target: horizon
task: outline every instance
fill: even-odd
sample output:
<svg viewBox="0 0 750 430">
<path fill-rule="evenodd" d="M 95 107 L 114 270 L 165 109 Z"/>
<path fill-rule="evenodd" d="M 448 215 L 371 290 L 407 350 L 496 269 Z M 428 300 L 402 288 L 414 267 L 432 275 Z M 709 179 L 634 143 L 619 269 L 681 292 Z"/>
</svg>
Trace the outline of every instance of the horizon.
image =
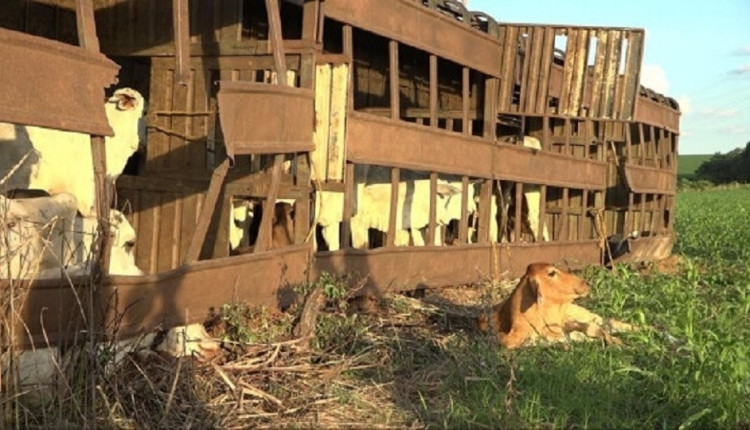
<svg viewBox="0 0 750 430">
<path fill-rule="evenodd" d="M 724 0 L 703 8 L 676 0 L 664 0 L 660 2 L 633 0 L 624 8 L 621 2 L 584 0 L 532 0 L 524 2 L 501 0 L 468 0 L 468 9 L 484 11 L 499 22 L 540 23 L 644 28 L 646 33 L 644 53 L 641 70 L 641 82 L 644 86 L 678 100 L 682 114 L 680 120 L 679 155 L 726 153 L 736 148 L 743 148 L 750 140 L 750 0 Z"/>
</svg>

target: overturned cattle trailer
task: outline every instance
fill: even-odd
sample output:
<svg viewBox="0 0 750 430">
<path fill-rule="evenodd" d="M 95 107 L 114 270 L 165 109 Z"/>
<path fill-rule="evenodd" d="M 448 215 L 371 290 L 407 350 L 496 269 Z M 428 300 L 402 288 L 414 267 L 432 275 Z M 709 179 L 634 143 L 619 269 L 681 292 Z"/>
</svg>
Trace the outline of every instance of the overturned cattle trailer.
<svg viewBox="0 0 750 430">
<path fill-rule="evenodd" d="M 4 4 L 0 45 L 16 68 L 45 74 L 36 81 L 30 72 L 0 80 L 0 120 L 106 135 L 106 124 L 88 128 L 60 116 L 69 106 L 55 106 L 37 92 L 67 90 L 66 99 L 82 103 L 81 112 L 92 113 L 109 81 L 83 78 L 96 61 L 114 68 L 104 57 L 86 60 L 86 40 L 97 40 L 102 53 L 120 66 L 118 86 L 135 87 L 148 101 L 146 149 L 117 180 L 115 198 L 100 198 L 125 213 L 136 231 L 135 262 L 147 274 L 135 277 L 104 275 L 96 291 L 98 316 L 117 320 L 123 337 L 157 326 L 202 321 L 225 302 L 244 301 L 256 305 L 279 306 L 288 301 L 290 287 L 326 272 L 367 275 L 369 288 L 396 290 L 446 286 L 520 274 L 528 262 L 544 260 L 576 267 L 605 261 L 608 237 L 636 237 L 625 259 L 650 260 L 668 257 L 674 241 L 674 202 L 680 107 L 672 99 L 639 86 L 644 37 L 642 29 L 503 23 L 452 0 L 172 0 L 13 0 Z M 61 287 L 52 281 L 35 281 L 24 306 L 35 342 L 41 339 L 40 313 L 47 308 L 47 338 L 57 343 L 70 320 L 60 308 Z M 286 244 L 278 245 L 276 203 L 294 206 L 293 224 Z M 49 54 L 34 52 L 35 46 L 79 44 L 85 48 L 66 47 L 54 52 L 67 62 L 50 66 Z M 17 114 L 18 101 L 35 104 Z M 242 224 L 252 215 L 255 228 Z"/>
</svg>

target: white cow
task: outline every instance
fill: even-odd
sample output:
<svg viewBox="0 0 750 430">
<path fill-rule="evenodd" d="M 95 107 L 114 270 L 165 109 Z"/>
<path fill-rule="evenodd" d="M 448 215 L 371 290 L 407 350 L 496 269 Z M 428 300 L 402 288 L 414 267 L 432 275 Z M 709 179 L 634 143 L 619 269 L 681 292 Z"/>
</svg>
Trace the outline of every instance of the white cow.
<svg viewBox="0 0 750 430">
<path fill-rule="evenodd" d="M 82 218 L 76 215 L 77 202 L 74 195 L 67 193 L 61 193 L 54 196 L 20 199 L 10 199 L 0 196 L 0 262 L 0 278 L 31 279 L 53 279 L 61 277 L 63 268 L 68 276 L 86 275 L 90 267 L 90 250 L 97 227 L 96 218 Z M 135 264 L 133 249 L 135 242 L 135 231 L 123 214 L 113 208 L 110 212 L 110 250 L 109 273 L 113 275 L 127 275 L 136 276 L 144 274 Z"/>
<path fill-rule="evenodd" d="M 1 185 L 3 190 L 20 189 L 30 189 L 43 190 L 52 195 L 68 191 L 76 196 L 78 204 L 78 211 L 85 217 L 93 215 L 96 202 L 90 138 L 88 134 L 69 132 L 39 127 L 0 123 L 0 177 L 6 176 L 14 167 L 18 167 L 17 171 L 5 179 Z M 123 88 L 116 91 L 112 97 L 104 104 L 108 121 L 114 132 L 114 136 L 105 138 L 107 170 L 107 177 L 113 183 L 122 171 L 129 157 L 138 149 L 141 142 L 145 142 L 145 125 L 143 117 L 145 102 L 141 94 L 131 88 Z"/>
<path fill-rule="evenodd" d="M 416 246 L 425 246 L 423 231 L 429 224 L 430 198 L 430 180 L 428 174 L 401 169 L 401 176 L 398 188 L 398 202 L 396 212 L 396 236 L 393 243 L 397 246 L 408 245 L 410 238 Z M 390 168 L 370 166 L 366 175 L 366 181 L 358 196 L 357 210 L 351 221 L 352 243 L 355 248 L 365 248 L 369 247 L 368 230 L 373 229 L 387 233 L 389 224 L 391 192 Z M 438 226 L 447 226 L 452 220 L 461 220 L 461 181 L 452 177 L 448 179 L 439 178 L 437 183 L 436 220 Z M 471 185 L 467 199 L 467 215 L 476 211 L 477 207 L 474 197 L 476 184 Z M 441 244 L 440 234 L 435 234 L 435 244 Z"/>
</svg>

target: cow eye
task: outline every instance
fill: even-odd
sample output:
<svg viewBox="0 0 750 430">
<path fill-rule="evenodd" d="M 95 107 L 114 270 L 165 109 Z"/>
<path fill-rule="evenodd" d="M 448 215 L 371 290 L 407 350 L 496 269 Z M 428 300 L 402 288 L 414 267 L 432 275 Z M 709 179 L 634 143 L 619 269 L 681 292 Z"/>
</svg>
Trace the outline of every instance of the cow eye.
<svg viewBox="0 0 750 430">
<path fill-rule="evenodd" d="M 548 272 L 548 276 L 551 277 L 555 277 L 557 274 L 558 273 L 554 270 L 550 270 L 552 271 Z"/>
</svg>

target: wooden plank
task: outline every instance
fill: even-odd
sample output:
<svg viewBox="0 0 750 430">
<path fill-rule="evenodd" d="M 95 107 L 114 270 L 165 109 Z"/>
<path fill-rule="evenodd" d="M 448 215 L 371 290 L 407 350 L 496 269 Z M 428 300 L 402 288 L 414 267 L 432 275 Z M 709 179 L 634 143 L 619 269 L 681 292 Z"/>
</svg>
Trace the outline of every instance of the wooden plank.
<svg viewBox="0 0 750 430">
<path fill-rule="evenodd" d="M 621 44 L 620 43 L 620 32 L 614 30 L 610 30 L 608 35 L 607 54 L 604 72 L 603 95 L 601 102 L 602 103 L 600 113 L 605 118 L 613 118 L 614 108 L 614 94 L 615 86 L 618 74 L 617 65 L 619 60 Z"/>
<path fill-rule="evenodd" d="M 521 93 L 525 103 L 523 112 L 538 113 L 537 104 L 539 99 L 538 95 L 539 91 L 539 77 L 542 64 L 546 59 L 543 58 L 545 30 L 543 27 L 534 27 L 531 32 L 530 36 L 532 39 L 531 44 L 531 53 L 527 61 L 530 62 L 530 65 L 526 79 L 526 89 Z"/>
<path fill-rule="evenodd" d="M 426 241 L 426 245 L 434 245 L 436 239 L 437 223 L 436 219 L 437 203 L 437 184 L 438 174 L 435 172 L 430 172 L 430 190 L 429 213 L 429 217 Z M 441 243 L 436 245 L 443 245 Z"/>
<path fill-rule="evenodd" d="M 400 168 L 391 168 L 391 189 L 389 211 L 389 221 L 386 242 L 386 246 L 394 246 L 396 233 L 398 201 L 398 194 L 400 178 Z"/>
<path fill-rule="evenodd" d="M 275 65 L 275 69 L 279 77 L 287 76 L 287 66 L 285 60 L 285 51 L 282 34 L 280 13 L 278 0 L 265 0 L 266 7 L 269 25 L 269 37 L 274 57 Z M 279 83 L 284 79 L 278 79 Z"/>
<path fill-rule="evenodd" d="M 438 58 L 434 55 L 429 55 L 429 105 L 430 127 L 436 128 L 438 122 L 437 118 L 438 112 Z"/>
<path fill-rule="evenodd" d="M 229 159 L 227 158 L 217 167 L 212 176 L 206 196 L 204 200 L 194 233 L 190 241 L 188 251 L 185 257 L 185 263 L 189 264 L 198 260 L 213 214 L 215 211 L 217 201 L 229 167 Z"/>
<path fill-rule="evenodd" d="M 581 28 L 578 33 L 575 49 L 575 61 L 573 69 L 572 87 L 570 94 L 570 100 L 569 111 L 572 115 L 581 116 L 581 108 L 584 95 L 584 85 L 586 78 L 587 57 L 589 41 L 589 35 L 587 30 Z"/>
<path fill-rule="evenodd" d="M 560 217 L 561 221 L 560 234 L 560 240 L 565 241 L 569 240 L 568 227 L 568 221 L 569 199 L 569 187 L 563 187 L 562 204 L 561 215 Z"/>
<path fill-rule="evenodd" d="M 190 67 L 190 61 L 189 57 L 190 51 L 189 47 L 190 43 L 188 0 L 172 0 L 173 21 L 172 21 L 174 36 L 176 81 L 181 85 L 187 85 Z"/>
<path fill-rule="evenodd" d="M 480 196 L 478 216 L 478 220 L 477 243 L 484 244 L 490 241 L 496 241 L 498 238 L 490 238 L 490 225 L 496 220 L 491 219 L 492 209 L 491 211 L 492 199 L 492 194 L 493 180 L 487 179 L 482 182 L 480 192 Z"/>
<path fill-rule="evenodd" d="M 531 63 L 531 33 L 529 27 L 522 27 L 522 33 L 526 37 L 522 37 L 520 42 L 523 46 L 520 48 L 523 53 L 522 62 L 516 66 L 519 73 L 518 79 L 520 79 L 520 83 L 519 98 L 517 108 L 517 112 L 525 112 L 527 108 L 526 104 L 528 93 L 529 70 Z"/>
<path fill-rule="evenodd" d="M 310 197 L 311 193 L 309 187 L 307 191 L 303 193 L 301 198 L 296 198 L 294 206 L 294 244 L 300 244 L 305 243 L 310 233 L 310 213 L 312 201 Z M 311 171 L 309 163 L 310 159 L 308 153 L 301 153 L 296 158 L 296 172 L 295 183 L 301 186 L 308 186 L 311 182 Z M 281 186 L 278 193 L 281 195 Z"/>
<path fill-rule="evenodd" d="M 547 216 L 547 204 L 546 200 L 547 190 L 547 185 L 540 185 L 539 188 L 540 193 L 539 212 L 539 225 L 540 231 L 543 235 L 545 230 L 548 223 L 546 218 Z M 551 236 L 549 239 L 552 240 Z"/>
<path fill-rule="evenodd" d="M 543 51 L 540 60 L 540 71 L 539 82 L 537 90 L 536 113 L 545 115 L 548 111 L 549 91 L 551 70 L 554 56 L 554 49 L 555 29 L 548 26 L 544 28 L 544 38 Z"/>
<path fill-rule="evenodd" d="M 477 31 L 466 25 L 442 14 L 424 7 L 417 2 L 398 0 L 326 0 L 324 4 L 324 12 L 327 17 L 408 45 L 468 67 L 494 77 L 501 77 L 500 65 L 497 60 L 501 55 L 501 47 L 497 39 L 487 34 Z"/>
<path fill-rule="evenodd" d="M 354 108 L 353 66 L 353 51 L 354 53 L 353 44 L 353 31 L 352 27 L 348 25 L 344 25 L 342 29 L 343 35 L 342 37 L 343 41 L 343 54 L 349 56 L 348 64 L 350 64 L 349 71 L 349 77 L 347 87 L 347 110 L 353 110 Z"/>
<path fill-rule="evenodd" d="M 585 221 L 587 217 L 588 194 L 588 190 L 582 190 L 581 207 L 582 213 L 578 217 L 578 233 L 577 240 L 585 240 L 590 238 L 585 233 Z"/>
<path fill-rule="evenodd" d="M 344 196 L 344 212 L 342 217 L 341 246 L 343 248 L 349 247 L 351 235 L 351 219 L 355 202 L 355 165 L 352 163 L 346 163 L 346 175 L 344 183 L 345 187 Z"/>
<path fill-rule="evenodd" d="M 192 234 L 195 231 L 197 220 L 199 216 L 199 198 L 200 194 L 194 193 L 187 194 L 181 194 L 181 210 L 179 228 L 180 226 L 180 243 L 179 260 L 180 262 L 185 261 L 185 257 L 188 251 Z"/>
<path fill-rule="evenodd" d="M 329 124 L 331 100 L 331 88 L 332 66 L 327 64 L 323 64 L 316 66 L 315 107 L 315 125 L 313 133 L 313 141 L 315 146 L 315 150 L 311 152 L 313 177 L 314 179 L 325 180 L 327 174 L 328 146 L 330 129 Z"/>
<path fill-rule="evenodd" d="M 160 221 L 158 236 L 158 244 L 156 268 L 157 272 L 164 272 L 173 269 L 173 260 L 175 241 L 175 231 L 179 217 L 176 206 L 174 193 L 162 193 L 162 201 L 160 207 Z"/>
<path fill-rule="evenodd" d="M 462 176 L 461 201 L 461 215 L 459 225 L 459 234 L 458 239 L 460 243 L 468 243 L 468 200 L 474 197 L 469 194 L 469 180 L 467 176 Z"/>
<path fill-rule="evenodd" d="M 566 116 L 573 115 L 572 111 L 570 109 L 570 100 L 573 80 L 573 76 L 576 56 L 575 53 L 578 31 L 570 29 L 567 32 L 566 54 L 563 69 L 562 88 L 559 100 L 559 113 Z"/>
<path fill-rule="evenodd" d="M 521 239 L 523 219 L 522 216 L 523 194 L 523 190 L 524 184 L 518 181 L 515 186 L 515 191 L 514 202 L 515 206 L 514 233 L 514 240 L 512 241 L 517 243 L 522 241 Z"/>
<path fill-rule="evenodd" d="M 591 116 L 598 118 L 602 116 L 601 98 L 605 89 L 604 84 L 604 71 L 606 60 L 607 49 L 608 31 L 599 31 L 596 33 L 597 41 L 593 77 L 591 103 Z"/>
<path fill-rule="evenodd" d="M 500 99 L 498 103 L 498 110 L 503 111 L 509 111 L 512 99 L 512 91 L 513 85 L 512 78 L 515 64 L 517 57 L 517 45 L 518 27 L 514 26 L 505 27 L 505 36 L 502 53 L 501 70 L 499 94 Z"/>
<path fill-rule="evenodd" d="M 275 211 L 275 207 L 279 186 L 280 179 L 284 161 L 284 154 L 276 154 L 274 158 L 270 184 L 267 197 L 263 203 L 263 212 L 255 247 L 253 252 L 262 252 L 270 249 L 272 238 L 271 227 L 272 229 L 272 221 Z"/>
<path fill-rule="evenodd" d="M 628 50 L 626 55 L 625 76 L 627 80 L 624 88 L 621 112 L 622 112 L 621 119 L 629 120 L 634 118 L 634 111 L 640 83 L 640 74 L 643 46 L 643 32 L 639 31 L 631 31 L 627 33 L 628 41 Z"/>
<path fill-rule="evenodd" d="M 76 0 L 76 19 L 78 35 L 79 45 L 85 49 L 92 52 L 99 52 L 100 49 L 96 29 L 93 6 L 92 0 Z"/>
<path fill-rule="evenodd" d="M 326 179 L 332 181 L 342 181 L 344 176 L 345 152 L 345 127 L 347 107 L 348 92 L 349 68 L 348 64 L 339 64 L 333 66 L 331 92 L 330 109 L 330 127 L 327 156 L 327 172 Z"/>
<path fill-rule="evenodd" d="M 392 119 L 400 119 L 400 100 L 399 77 L 399 65 L 398 42 L 391 40 L 389 43 L 389 76 L 390 88 L 389 92 L 390 96 L 391 114 Z"/>
</svg>

